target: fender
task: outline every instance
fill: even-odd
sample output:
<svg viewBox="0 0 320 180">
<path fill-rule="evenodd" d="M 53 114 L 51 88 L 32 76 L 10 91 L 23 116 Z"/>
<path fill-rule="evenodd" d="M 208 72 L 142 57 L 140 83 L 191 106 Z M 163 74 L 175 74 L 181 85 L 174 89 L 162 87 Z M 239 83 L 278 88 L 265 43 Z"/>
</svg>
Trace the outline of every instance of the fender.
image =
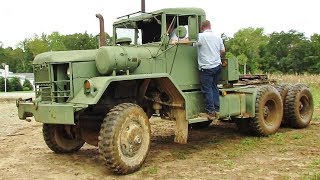
<svg viewBox="0 0 320 180">
<path fill-rule="evenodd" d="M 173 80 L 169 74 L 165 73 L 155 73 L 153 74 L 143 74 L 133 75 L 113 76 L 104 76 L 96 77 L 88 79 L 92 84 L 93 82 L 94 88 L 93 93 L 85 94 L 84 91 L 84 87 L 82 87 L 80 91 L 75 95 L 73 99 L 69 101 L 70 103 L 79 104 L 85 104 L 90 105 L 97 104 L 103 94 L 111 82 L 121 81 L 128 80 L 150 79 L 164 78 L 168 78 L 173 84 L 183 98 L 183 100 L 187 99 L 179 87 Z"/>
<path fill-rule="evenodd" d="M 144 74 L 134 75 L 112 76 L 106 76 L 96 77 L 86 80 L 93 84 L 94 88 L 90 88 L 90 93 L 84 93 L 84 87 L 80 90 L 70 102 L 76 104 L 84 104 L 89 105 L 96 104 L 100 99 L 107 88 L 111 82 L 128 80 L 149 79 L 157 79 L 159 83 L 163 86 L 165 92 L 171 96 L 174 102 L 179 103 L 185 106 L 182 108 L 174 108 L 174 112 L 176 124 L 175 129 L 175 136 L 174 140 L 176 143 L 185 144 L 187 143 L 188 135 L 188 122 L 186 118 L 186 110 L 185 103 L 186 98 L 182 91 L 172 79 L 169 74 L 165 73 L 157 73 L 153 74 Z"/>
</svg>

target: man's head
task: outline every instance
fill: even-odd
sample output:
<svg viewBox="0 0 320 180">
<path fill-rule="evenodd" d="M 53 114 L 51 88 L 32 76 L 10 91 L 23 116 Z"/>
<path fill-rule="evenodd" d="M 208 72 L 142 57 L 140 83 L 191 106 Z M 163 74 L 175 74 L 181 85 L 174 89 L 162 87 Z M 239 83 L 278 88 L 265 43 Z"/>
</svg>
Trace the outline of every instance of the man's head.
<svg viewBox="0 0 320 180">
<path fill-rule="evenodd" d="M 202 22 L 201 25 L 201 31 L 204 31 L 208 29 L 211 29 L 211 24 L 209 20 L 206 20 Z"/>
</svg>

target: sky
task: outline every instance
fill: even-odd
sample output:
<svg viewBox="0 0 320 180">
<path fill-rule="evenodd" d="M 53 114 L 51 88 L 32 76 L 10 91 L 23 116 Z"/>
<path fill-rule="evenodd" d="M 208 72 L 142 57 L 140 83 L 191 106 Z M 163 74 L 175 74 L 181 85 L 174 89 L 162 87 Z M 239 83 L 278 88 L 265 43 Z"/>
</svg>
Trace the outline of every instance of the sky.
<svg viewBox="0 0 320 180">
<path fill-rule="evenodd" d="M 39 35 L 43 33 L 48 34 L 57 31 L 63 34 L 84 33 L 85 31 L 94 35 L 99 34 L 99 24 L 95 14 L 100 13 L 104 16 L 106 33 L 112 34 L 112 24 L 117 17 L 139 11 L 140 9 L 140 0 L 116 0 L 112 1 L 104 0 L 2 0 L 0 3 L 0 46 L 9 47 L 7 46 L 15 47 L 26 38 L 30 38 L 37 34 Z M 185 7 L 196 7 L 203 8 L 207 14 L 207 19 L 211 21 L 212 29 L 218 34 L 224 33 L 231 38 L 234 33 L 243 28 L 251 27 L 255 28 L 260 27 L 264 28 L 266 34 L 283 31 L 287 32 L 292 29 L 305 33 L 307 37 L 315 33 L 320 33 L 320 22 L 319 24 L 320 12 L 319 10 L 320 0 L 222 0 L 218 1 L 210 0 L 146 0 L 146 11 L 149 12 L 164 8 Z"/>
</svg>

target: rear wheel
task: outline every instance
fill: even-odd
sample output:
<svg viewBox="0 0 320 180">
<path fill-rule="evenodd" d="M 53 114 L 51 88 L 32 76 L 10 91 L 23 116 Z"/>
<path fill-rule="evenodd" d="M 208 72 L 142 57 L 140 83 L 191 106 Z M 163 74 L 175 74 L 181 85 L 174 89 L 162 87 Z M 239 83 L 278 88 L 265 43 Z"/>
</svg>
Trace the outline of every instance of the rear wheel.
<svg viewBox="0 0 320 180">
<path fill-rule="evenodd" d="M 101 126 L 98 145 L 99 147 L 99 151 L 102 156 L 106 161 L 107 166 L 116 174 L 128 174 L 133 172 L 139 169 L 143 163 L 146 157 L 149 150 L 150 144 L 150 127 L 149 120 L 146 114 L 141 107 L 135 104 L 127 103 L 123 103 L 112 108 L 105 118 Z"/>
<path fill-rule="evenodd" d="M 283 115 L 283 108 L 281 98 L 279 93 L 276 89 L 271 86 L 261 86 L 257 91 L 255 106 L 255 116 L 252 120 L 251 122 L 251 126 L 253 130 L 253 133 L 260 136 L 266 136 L 272 134 L 274 134 L 278 129 L 281 123 L 281 122 Z"/>
<path fill-rule="evenodd" d="M 307 86 L 302 84 L 295 84 L 289 91 L 286 99 L 285 112 L 285 116 L 290 122 L 290 126 L 294 128 L 303 128 L 308 126 L 312 118 L 314 108 L 313 103 L 313 98 L 311 93 Z"/>
<path fill-rule="evenodd" d="M 288 92 L 291 87 L 289 84 L 278 84 L 274 86 L 276 88 L 280 95 L 282 100 L 283 108 L 284 110 L 285 108 L 286 103 L 285 103 Z M 290 124 L 289 119 L 284 116 L 283 115 L 282 123 L 281 121 L 281 126 L 285 127 L 290 125 L 288 124 Z"/>
<path fill-rule="evenodd" d="M 57 153 L 69 153 L 77 151 L 82 147 L 85 142 L 81 139 L 77 137 L 76 137 L 75 133 L 73 133 L 74 129 L 72 128 L 76 127 L 71 125 L 49 124 L 43 124 L 43 135 L 45 142 L 49 148 L 53 151 Z"/>
</svg>

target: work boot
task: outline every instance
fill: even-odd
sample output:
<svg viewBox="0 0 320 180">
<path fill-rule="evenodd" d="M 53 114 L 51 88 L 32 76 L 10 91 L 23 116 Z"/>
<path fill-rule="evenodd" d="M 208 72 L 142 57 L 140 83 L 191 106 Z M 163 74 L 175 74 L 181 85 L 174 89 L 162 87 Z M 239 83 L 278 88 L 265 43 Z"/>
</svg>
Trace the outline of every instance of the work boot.
<svg viewBox="0 0 320 180">
<path fill-rule="evenodd" d="M 209 113 L 200 113 L 199 116 L 204 118 L 208 118 L 207 119 L 212 121 L 216 120 L 216 118 L 215 114 Z"/>
<path fill-rule="evenodd" d="M 220 112 L 215 112 L 215 117 L 217 121 L 220 117 Z"/>
</svg>

